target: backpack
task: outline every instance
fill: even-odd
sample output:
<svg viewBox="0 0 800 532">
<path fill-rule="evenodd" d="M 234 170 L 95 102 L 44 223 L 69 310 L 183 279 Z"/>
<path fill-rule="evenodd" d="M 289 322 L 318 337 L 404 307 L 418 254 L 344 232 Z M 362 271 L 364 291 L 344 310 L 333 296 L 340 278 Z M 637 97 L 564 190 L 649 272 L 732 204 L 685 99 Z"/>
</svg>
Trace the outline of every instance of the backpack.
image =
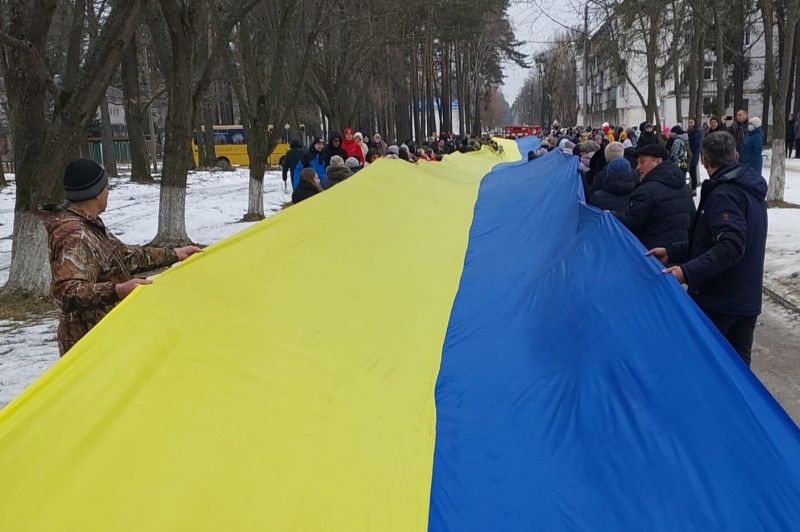
<svg viewBox="0 0 800 532">
<path fill-rule="evenodd" d="M 690 154 L 688 144 L 682 139 L 675 138 L 672 148 L 670 152 L 670 157 L 675 164 L 681 169 L 687 172 L 689 168 Z M 678 145 L 676 153 L 676 143 Z"/>
</svg>

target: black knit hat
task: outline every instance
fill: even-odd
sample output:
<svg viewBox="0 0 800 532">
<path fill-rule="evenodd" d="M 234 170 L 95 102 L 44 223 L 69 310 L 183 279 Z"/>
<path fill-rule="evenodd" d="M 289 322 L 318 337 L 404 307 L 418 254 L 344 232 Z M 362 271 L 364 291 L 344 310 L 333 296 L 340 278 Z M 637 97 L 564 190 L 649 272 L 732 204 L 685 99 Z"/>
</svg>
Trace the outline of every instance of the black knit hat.
<svg viewBox="0 0 800 532">
<path fill-rule="evenodd" d="M 667 160 L 669 159 L 669 152 L 660 144 L 651 144 L 638 148 L 636 151 L 636 156 L 650 156 Z"/>
<path fill-rule="evenodd" d="M 94 161 L 86 159 L 78 159 L 69 163 L 66 168 L 63 181 L 66 199 L 73 202 L 78 202 L 88 200 L 97 197 L 105 188 L 108 184 L 108 179 L 104 168 Z"/>
</svg>

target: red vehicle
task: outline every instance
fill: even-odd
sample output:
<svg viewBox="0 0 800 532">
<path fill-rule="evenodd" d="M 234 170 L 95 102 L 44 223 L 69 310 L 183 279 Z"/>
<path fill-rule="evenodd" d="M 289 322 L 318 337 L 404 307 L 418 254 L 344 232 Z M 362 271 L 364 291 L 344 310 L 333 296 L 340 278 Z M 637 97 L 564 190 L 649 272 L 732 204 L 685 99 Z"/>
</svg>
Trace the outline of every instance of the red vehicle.
<svg viewBox="0 0 800 532">
<path fill-rule="evenodd" d="M 541 134 L 542 131 L 541 126 L 537 125 L 508 125 L 504 127 L 504 136 L 507 138 L 511 138 Z"/>
</svg>

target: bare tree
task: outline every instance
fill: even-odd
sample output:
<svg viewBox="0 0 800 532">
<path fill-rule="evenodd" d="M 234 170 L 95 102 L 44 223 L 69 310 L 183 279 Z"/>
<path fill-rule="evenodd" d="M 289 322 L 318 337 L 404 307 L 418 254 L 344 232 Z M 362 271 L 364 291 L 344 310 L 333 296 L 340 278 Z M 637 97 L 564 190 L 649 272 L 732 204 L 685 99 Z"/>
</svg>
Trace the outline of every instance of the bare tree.
<svg viewBox="0 0 800 532">
<path fill-rule="evenodd" d="M 314 1 L 312 8 L 294 0 L 281 0 L 269 6 L 261 6 L 255 10 L 253 20 L 243 20 L 239 23 L 236 42 L 238 53 L 235 59 L 229 56 L 226 63 L 230 78 L 234 81 L 234 87 L 246 133 L 250 170 L 248 209 L 244 217 L 247 222 L 264 218 L 263 180 L 267 158 L 277 144 L 278 134 L 270 134 L 268 125 L 286 122 L 304 88 L 304 81 L 314 47 L 316 32 L 322 17 L 322 2 Z M 315 18 L 310 24 L 306 17 L 308 12 L 316 13 Z M 294 42 L 293 37 L 300 36 L 300 42 Z"/>
<path fill-rule="evenodd" d="M 144 134 L 146 118 L 140 83 L 137 38 L 135 33 L 126 48 L 121 68 L 126 124 L 128 132 L 129 146 L 131 161 L 131 180 L 138 182 L 151 182 L 152 178 L 147 158 L 147 148 Z"/>
<path fill-rule="evenodd" d="M 102 97 L 121 59 L 124 48 L 136 27 L 143 4 L 142 0 L 116 1 L 103 22 L 100 34 L 91 44 L 83 61 L 68 62 L 63 88 L 56 82 L 45 61 L 50 35 L 49 31 L 57 6 L 56 0 L 8 0 L 8 20 L 1 21 L 0 42 L 3 46 L 0 64 L 6 82 L 15 147 L 16 196 L 11 265 L 5 291 L 46 294 L 49 282 L 45 233 L 36 213 L 37 206 L 43 203 L 60 201 L 63 194 L 60 181 L 64 168 L 85 135 L 85 128 L 93 118 Z"/>
<path fill-rule="evenodd" d="M 116 161 L 116 152 L 114 143 L 110 116 L 108 94 L 108 88 L 102 96 L 100 104 L 100 116 L 101 149 L 103 165 L 109 176 L 117 177 L 118 173 Z M 106 8 L 106 2 L 101 2 L 99 6 L 100 14 L 96 12 L 93 0 L 86 5 L 86 13 L 88 25 L 90 32 L 90 41 L 97 36 L 99 28 L 98 20 L 98 16 L 102 17 Z"/>
<path fill-rule="evenodd" d="M 187 177 L 191 162 L 192 123 L 196 107 L 211 82 L 210 65 L 219 60 L 228 44 L 228 38 L 233 26 L 262 0 L 251 0 L 229 4 L 225 2 L 215 3 L 210 8 L 224 12 L 209 59 L 200 65 L 196 63 L 196 45 L 199 31 L 207 31 L 199 14 L 202 2 L 214 0 L 186 0 L 179 2 L 168 0 L 158 0 L 164 24 L 154 9 L 148 11 L 148 22 L 153 38 L 162 72 L 167 81 L 168 109 L 165 130 L 164 153 L 160 193 L 158 231 L 153 241 L 153 245 L 177 245 L 190 242 L 185 226 L 185 204 Z"/>
<path fill-rule="evenodd" d="M 785 181 L 785 122 L 788 84 L 791 77 L 791 65 L 795 35 L 800 14 L 800 0 L 759 0 L 763 23 L 767 30 L 764 34 L 766 53 L 765 78 L 776 80 L 772 85 L 772 100 L 774 104 L 774 115 L 776 119 L 772 129 L 772 146 L 771 169 L 767 199 L 769 201 L 782 201 L 784 197 Z M 777 26 L 779 39 L 782 44 L 780 54 L 774 54 L 774 39 L 770 27 Z M 777 68 L 773 59 L 779 60 Z"/>
</svg>

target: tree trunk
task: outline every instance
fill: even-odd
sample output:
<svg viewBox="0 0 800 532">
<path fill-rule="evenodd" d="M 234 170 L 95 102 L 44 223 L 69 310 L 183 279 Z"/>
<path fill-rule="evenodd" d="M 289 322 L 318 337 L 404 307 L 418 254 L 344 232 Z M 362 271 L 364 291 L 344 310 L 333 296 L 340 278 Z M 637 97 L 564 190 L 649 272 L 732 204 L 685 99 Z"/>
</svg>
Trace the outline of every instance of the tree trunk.
<svg viewBox="0 0 800 532">
<path fill-rule="evenodd" d="M 482 132 L 482 112 L 483 102 L 484 98 L 482 97 L 480 89 L 476 89 L 475 94 L 473 124 L 472 131 L 474 135 L 479 136 Z"/>
<path fill-rule="evenodd" d="M 656 129 L 661 130 L 661 118 L 658 109 L 658 103 L 656 98 L 657 76 L 657 61 L 659 50 L 659 38 L 661 26 L 659 14 L 651 16 L 648 30 L 647 55 L 648 84 L 647 111 L 648 117 L 653 116 Z"/>
<path fill-rule="evenodd" d="M 7 186 L 7 182 L 5 176 L 2 158 L 0 155 L 0 190 Z"/>
<path fill-rule="evenodd" d="M 795 31 L 798 20 L 798 12 L 799 6 L 797 0 L 793 0 L 787 4 L 784 30 L 781 37 L 785 45 L 778 59 L 780 63 L 777 70 L 780 74 L 777 78 L 777 82 L 772 88 L 772 96 L 775 119 L 772 134 L 772 146 L 771 171 L 767 196 L 768 201 L 783 200 L 785 184 L 785 136 L 786 96 L 790 73 L 790 64 L 793 53 Z M 772 59 L 774 48 L 772 32 L 764 32 L 766 59 L 765 77 L 775 77 L 776 69 Z M 774 18 L 774 8 L 772 0 L 759 0 L 765 27 L 770 28 L 771 22 Z"/>
<path fill-rule="evenodd" d="M 716 82 L 716 93 L 715 112 L 719 119 L 722 120 L 726 110 L 725 91 L 724 62 L 724 29 L 722 17 L 723 7 L 717 2 L 714 16 L 715 28 L 715 52 L 716 58 L 714 67 Z"/>
<path fill-rule="evenodd" d="M 107 98 L 104 94 L 100 105 L 101 117 L 101 145 L 103 165 L 108 175 L 114 177 L 118 176 L 114 143 Z"/>
<path fill-rule="evenodd" d="M 770 110 L 772 86 L 773 80 L 769 78 L 765 77 L 763 82 L 762 101 L 762 128 L 765 141 L 771 137 L 769 137 L 770 125 Z"/>
<path fill-rule="evenodd" d="M 465 95 L 463 67 L 463 50 L 455 50 L 454 46 L 455 55 L 456 73 L 455 77 L 456 85 L 456 91 L 458 103 L 459 135 L 463 137 L 466 133 L 465 108 Z"/>
<path fill-rule="evenodd" d="M 202 166 L 210 167 L 214 167 L 216 164 L 215 139 L 213 128 L 214 122 L 211 97 L 207 97 L 203 105 L 202 109 L 204 132 L 203 131 L 204 145 L 204 149 L 203 151 L 205 158 Z"/>
<path fill-rule="evenodd" d="M 698 72 L 696 57 L 699 44 L 698 20 L 701 20 L 692 5 L 692 32 L 690 40 L 690 49 L 686 69 L 689 97 L 689 104 L 688 113 L 690 117 L 694 117 L 699 127 L 701 123 L 701 117 L 695 113 L 696 106 L 698 82 L 699 84 L 702 72 Z"/>
<path fill-rule="evenodd" d="M 411 69 L 409 73 L 411 82 L 412 115 L 413 127 L 413 139 L 419 141 L 423 127 L 421 118 L 422 114 L 420 108 L 421 93 L 419 87 L 419 53 L 418 46 L 414 45 L 412 49 L 411 58 Z"/>
<path fill-rule="evenodd" d="M 731 7 L 731 27 L 733 31 L 732 45 L 733 69 L 732 75 L 733 89 L 733 101 L 734 113 L 738 110 L 744 108 L 744 83 L 745 79 L 744 74 L 745 64 L 744 40 L 746 23 L 745 14 L 744 0 L 733 0 Z"/>
<path fill-rule="evenodd" d="M 676 113 L 676 123 L 680 125 L 683 121 L 682 110 L 682 99 L 683 97 L 681 84 L 679 63 L 676 56 L 676 59 L 673 63 L 673 75 L 675 79 L 675 85 Z"/>
<path fill-rule="evenodd" d="M 172 73 L 168 87 L 168 108 L 166 120 L 159 209 L 158 230 L 152 245 L 162 245 L 177 246 L 190 242 L 185 226 L 185 202 L 187 177 L 190 166 L 189 155 L 191 151 L 192 127 L 192 72 L 193 60 L 191 30 L 180 32 L 171 28 L 172 56 Z"/>
<path fill-rule="evenodd" d="M 137 40 L 135 34 L 126 49 L 122 64 L 121 75 L 122 79 L 126 124 L 128 133 L 129 147 L 131 162 L 131 180 L 135 182 L 153 182 L 149 167 L 146 140 L 144 135 L 146 118 L 142 108 L 141 93 L 139 81 L 139 70 Z"/>
<path fill-rule="evenodd" d="M 793 54 L 791 65 L 792 75 L 787 90 L 786 100 L 787 114 L 793 110 L 796 114 L 800 109 L 800 65 L 797 64 L 800 62 L 800 32 L 796 26 L 795 31 Z"/>
<path fill-rule="evenodd" d="M 427 112 L 428 127 L 424 132 L 425 135 L 423 139 L 436 130 L 436 111 L 434 103 L 434 70 L 433 43 L 431 37 L 426 43 L 425 53 L 426 57 L 425 67 Z"/>
<path fill-rule="evenodd" d="M 263 127 L 260 127 L 257 120 L 253 127 L 248 130 L 247 145 L 248 153 L 250 160 L 249 177 L 248 208 L 247 212 L 244 216 L 244 221 L 257 221 L 264 218 L 263 180 L 266 168 L 266 156 L 268 149 L 268 139 Z"/>
<path fill-rule="evenodd" d="M 704 74 L 705 66 L 705 30 L 702 18 L 698 26 L 700 34 L 695 58 L 698 77 L 697 93 L 695 100 L 695 106 L 694 113 L 698 121 L 698 125 L 700 125 L 704 112 L 705 78 Z"/>
</svg>

